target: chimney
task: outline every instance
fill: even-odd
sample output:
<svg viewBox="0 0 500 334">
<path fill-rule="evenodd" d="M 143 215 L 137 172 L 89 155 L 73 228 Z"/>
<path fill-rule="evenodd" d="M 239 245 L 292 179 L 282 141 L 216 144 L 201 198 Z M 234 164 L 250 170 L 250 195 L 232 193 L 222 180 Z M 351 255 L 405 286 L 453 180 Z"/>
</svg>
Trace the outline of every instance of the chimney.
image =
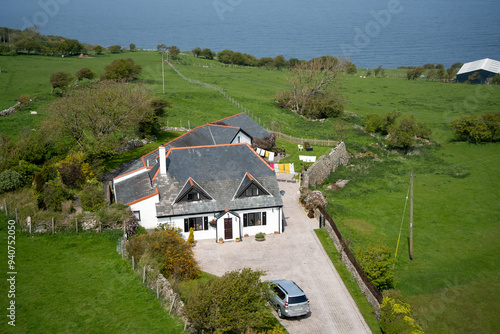
<svg viewBox="0 0 500 334">
<path fill-rule="evenodd" d="M 166 175 L 167 170 L 166 169 L 166 155 L 165 148 L 162 144 L 159 148 L 159 155 L 160 171 L 160 175 Z"/>
</svg>

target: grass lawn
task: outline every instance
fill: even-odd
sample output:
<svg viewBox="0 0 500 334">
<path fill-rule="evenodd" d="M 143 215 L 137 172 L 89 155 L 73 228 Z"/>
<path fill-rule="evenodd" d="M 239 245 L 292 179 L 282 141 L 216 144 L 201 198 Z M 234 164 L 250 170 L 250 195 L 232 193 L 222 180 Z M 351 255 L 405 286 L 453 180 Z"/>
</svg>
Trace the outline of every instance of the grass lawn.
<svg viewBox="0 0 500 334">
<path fill-rule="evenodd" d="M 108 232 L 101 234 L 90 233 L 28 236 L 20 233 L 15 234 L 15 266 L 16 272 L 15 299 L 7 298 L 8 285 L 6 279 L 7 271 L 7 221 L 3 214 L 0 219 L 0 241 L 3 257 L 1 261 L 0 288 L 2 295 L 1 307 L 3 314 L 0 329 L 1 333 L 182 333 L 184 325 L 182 321 L 171 318 L 151 290 L 143 286 L 139 276 L 133 273 L 128 262 L 122 259 L 116 251 L 116 241 L 121 233 Z M 7 310 L 9 300 L 15 300 L 16 312 L 15 328 L 8 325 Z"/>
</svg>

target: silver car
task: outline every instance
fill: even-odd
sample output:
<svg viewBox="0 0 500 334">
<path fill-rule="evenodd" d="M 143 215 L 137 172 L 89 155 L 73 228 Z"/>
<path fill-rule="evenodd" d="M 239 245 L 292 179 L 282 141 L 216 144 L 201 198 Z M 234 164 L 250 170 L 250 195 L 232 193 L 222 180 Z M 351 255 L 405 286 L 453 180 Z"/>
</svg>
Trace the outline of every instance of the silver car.
<svg viewBox="0 0 500 334">
<path fill-rule="evenodd" d="M 309 314 L 310 310 L 309 301 L 304 292 L 296 283 L 290 280 L 281 279 L 279 280 L 269 280 L 271 292 L 270 303 L 277 311 L 277 313 L 280 318 L 289 317 L 297 317 Z"/>
</svg>

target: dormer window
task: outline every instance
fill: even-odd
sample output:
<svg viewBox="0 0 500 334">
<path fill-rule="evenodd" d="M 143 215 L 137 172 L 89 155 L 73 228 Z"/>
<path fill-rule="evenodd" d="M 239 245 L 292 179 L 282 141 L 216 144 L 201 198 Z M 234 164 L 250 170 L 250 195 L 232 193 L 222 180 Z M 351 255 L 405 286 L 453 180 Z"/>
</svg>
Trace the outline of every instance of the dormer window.
<svg viewBox="0 0 500 334">
<path fill-rule="evenodd" d="M 187 194 L 187 201 L 199 201 L 200 199 L 200 195 L 199 193 L 195 191 L 191 191 L 191 192 Z"/>
<path fill-rule="evenodd" d="M 245 195 L 248 197 L 255 196 L 259 196 L 259 188 L 257 186 L 253 185 L 252 185 L 245 190 Z"/>
</svg>

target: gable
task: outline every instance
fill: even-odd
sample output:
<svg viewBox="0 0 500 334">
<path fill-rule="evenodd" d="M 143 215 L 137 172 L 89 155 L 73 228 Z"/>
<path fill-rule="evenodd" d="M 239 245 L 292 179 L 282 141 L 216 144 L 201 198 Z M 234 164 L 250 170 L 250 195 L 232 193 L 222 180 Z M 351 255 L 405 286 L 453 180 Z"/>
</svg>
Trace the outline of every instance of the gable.
<svg viewBox="0 0 500 334">
<path fill-rule="evenodd" d="M 192 202 L 204 200 L 213 200 L 213 198 L 198 184 L 191 178 L 189 178 L 183 187 L 174 201 L 174 203 L 188 202 Z"/>
<path fill-rule="evenodd" d="M 242 198 L 260 196 L 266 196 L 271 194 L 254 178 L 247 172 L 242 180 L 241 184 L 236 193 L 234 198 Z"/>
</svg>

